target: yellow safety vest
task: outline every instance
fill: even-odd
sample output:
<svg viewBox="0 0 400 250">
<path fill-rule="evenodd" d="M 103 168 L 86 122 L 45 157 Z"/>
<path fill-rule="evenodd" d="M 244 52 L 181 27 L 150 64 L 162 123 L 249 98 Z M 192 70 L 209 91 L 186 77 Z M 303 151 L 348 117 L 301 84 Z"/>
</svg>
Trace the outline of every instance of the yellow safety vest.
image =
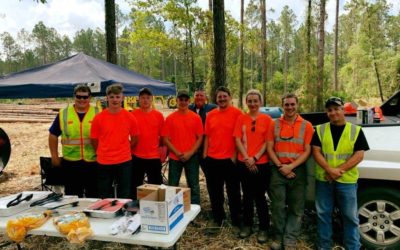
<svg viewBox="0 0 400 250">
<path fill-rule="evenodd" d="M 318 126 L 316 128 L 317 133 L 321 142 L 322 148 L 322 153 L 330 167 L 336 168 L 345 162 L 353 155 L 354 151 L 354 145 L 358 137 L 361 127 L 352 124 L 346 121 L 346 124 L 338 143 L 336 151 L 334 149 L 334 145 L 330 127 L 330 123 L 326 123 Z M 339 178 L 335 181 L 342 183 L 356 183 L 358 179 L 359 175 L 357 165 L 351 169 L 347 171 Z M 316 163 L 316 171 L 315 175 L 317 180 L 322 181 L 326 181 L 325 177 L 326 171 L 320 166 Z"/>
<path fill-rule="evenodd" d="M 90 106 L 83 119 L 81 122 L 77 113 L 73 105 L 59 111 L 59 116 L 60 126 L 62 133 L 62 141 L 61 139 L 62 146 L 63 158 L 67 160 L 74 161 L 83 160 L 88 162 L 92 162 L 96 161 L 96 153 L 91 143 L 90 136 L 91 124 L 95 116 L 98 112 L 98 108 Z"/>
</svg>

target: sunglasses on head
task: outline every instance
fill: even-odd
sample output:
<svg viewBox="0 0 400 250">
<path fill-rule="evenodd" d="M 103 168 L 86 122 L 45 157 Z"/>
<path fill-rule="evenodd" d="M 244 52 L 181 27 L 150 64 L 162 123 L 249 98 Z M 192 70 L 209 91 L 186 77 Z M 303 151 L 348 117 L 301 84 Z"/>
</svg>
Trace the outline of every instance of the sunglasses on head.
<svg viewBox="0 0 400 250">
<path fill-rule="evenodd" d="M 75 98 L 80 99 L 84 99 L 85 100 L 89 98 L 89 95 L 75 95 Z"/>
</svg>

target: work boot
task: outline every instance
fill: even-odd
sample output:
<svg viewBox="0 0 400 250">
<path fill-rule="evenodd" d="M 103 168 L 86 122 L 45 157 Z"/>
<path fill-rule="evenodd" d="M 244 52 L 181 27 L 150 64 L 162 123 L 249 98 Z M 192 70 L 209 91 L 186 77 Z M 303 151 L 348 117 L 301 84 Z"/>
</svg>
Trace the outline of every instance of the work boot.
<svg viewBox="0 0 400 250">
<path fill-rule="evenodd" d="M 258 242 L 262 244 L 263 243 L 267 242 L 268 238 L 268 234 L 266 230 L 259 230 L 257 236 L 257 238 Z"/>
<path fill-rule="evenodd" d="M 242 238 L 243 239 L 249 237 L 251 235 L 252 231 L 251 227 L 247 226 L 243 226 L 241 230 L 239 235 L 241 239 Z"/>
<path fill-rule="evenodd" d="M 214 221 L 210 222 L 207 226 L 207 227 L 212 228 L 221 228 L 222 224 L 222 222 L 219 222 Z"/>
<path fill-rule="evenodd" d="M 206 229 L 206 233 L 209 234 L 216 234 L 220 232 L 222 224 L 222 222 L 217 222 L 213 221 L 209 223 L 208 222 Z"/>
<path fill-rule="evenodd" d="M 231 229 L 232 234 L 236 237 L 239 236 L 239 235 L 241 231 L 240 227 L 236 226 L 232 226 Z"/>
<path fill-rule="evenodd" d="M 275 240 L 271 243 L 270 248 L 273 250 L 281 250 L 282 248 L 282 243 L 279 241 Z"/>
</svg>

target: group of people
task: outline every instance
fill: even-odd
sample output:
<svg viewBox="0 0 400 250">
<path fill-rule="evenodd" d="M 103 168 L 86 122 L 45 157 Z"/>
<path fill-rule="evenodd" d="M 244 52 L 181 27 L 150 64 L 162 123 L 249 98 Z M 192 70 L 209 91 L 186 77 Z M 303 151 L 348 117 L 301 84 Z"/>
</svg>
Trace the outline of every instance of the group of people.
<svg viewBox="0 0 400 250">
<path fill-rule="evenodd" d="M 298 114 L 299 101 L 295 94 L 287 94 L 282 97 L 283 116 L 275 120 L 258 110 L 264 104 L 259 90 L 249 90 L 245 98 L 248 109 L 247 114 L 233 106 L 230 90 L 220 86 L 216 91 L 216 105 L 207 103 L 206 92 L 201 89 L 195 91 L 192 105 L 188 91 L 177 91 L 177 109 L 164 120 L 163 115 L 152 107 L 153 95 L 149 88 L 142 88 L 139 93 L 139 108 L 130 113 L 122 108 L 123 88 L 121 84 L 112 84 L 106 90 L 108 107 L 100 112 L 90 105 L 91 92 L 89 87 L 81 84 L 74 89 L 75 104 L 60 111 L 50 129 L 49 144 L 53 166 L 63 166 L 67 169 L 65 193 L 89 197 L 115 197 L 136 199 L 136 187 L 142 184 L 145 173 L 149 183 L 162 184 L 162 179 L 159 147 L 165 145 L 169 152 L 168 184 L 178 187 L 183 169 L 191 192 L 191 203 L 200 205 L 199 167 L 204 171 L 211 206 L 213 219 L 209 228 L 220 228 L 226 218 L 224 207 L 224 187 L 227 194 L 231 223 L 238 231 L 239 238 L 247 238 L 252 234 L 254 219 L 254 203 L 258 214 L 259 226 L 257 238 L 260 243 L 266 242 L 270 234 L 273 238 L 271 249 L 295 249 L 304 210 L 307 176 L 305 163 L 312 153 L 316 162 L 316 206 L 318 218 L 318 249 L 332 249 L 332 214 L 335 204 L 340 209 L 344 227 L 344 244 L 347 249 L 360 249 L 359 241 L 356 192 L 358 174 L 357 165 L 363 158 L 364 151 L 370 148 L 360 127 L 345 121 L 342 99 L 335 97 L 329 98 L 324 105 L 330 122 L 317 126 L 315 132 L 311 124 Z M 58 156 L 58 139 L 61 135 L 63 158 Z M 271 223 L 269 216 L 266 191 L 271 199 Z"/>
</svg>

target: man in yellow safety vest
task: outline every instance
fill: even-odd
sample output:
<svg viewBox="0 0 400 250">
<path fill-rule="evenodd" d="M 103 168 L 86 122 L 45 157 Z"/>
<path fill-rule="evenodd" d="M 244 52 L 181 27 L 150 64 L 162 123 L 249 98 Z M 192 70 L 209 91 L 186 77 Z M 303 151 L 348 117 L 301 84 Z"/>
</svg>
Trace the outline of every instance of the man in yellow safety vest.
<svg viewBox="0 0 400 250">
<path fill-rule="evenodd" d="M 65 171 L 65 194 L 70 195 L 76 195 L 80 197 L 97 197 L 96 168 L 96 152 L 91 144 L 90 135 L 91 126 L 94 116 L 98 113 L 98 109 L 90 105 L 91 91 L 89 87 L 85 85 L 77 85 L 74 90 L 74 104 L 60 110 L 49 130 L 49 147 L 51 155 L 52 165 L 56 167 L 62 166 Z M 61 136 L 62 153 L 63 157 L 60 157 L 58 151 L 58 137 Z"/>
<path fill-rule="evenodd" d="M 361 127 L 347 122 L 344 115 L 343 101 L 337 97 L 331 97 L 326 101 L 325 106 L 330 122 L 323 124 L 317 126 L 311 144 L 313 147 L 313 153 L 316 163 L 316 207 L 318 219 L 317 223 L 318 243 L 317 247 L 324 250 L 332 248 L 332 215 L 335 202 L 340 211 L 343 222 L 343 243 L 345 248 L 351 250 L 356 250 L 360 249 L 360 241 L 358 229 L 359 220 L 357 214 L 357 182 L 359 174 L 357 166 L 363 159 L 365 151 L 369 150 L 369 146 L 367 142 Z"/>
</svg>

